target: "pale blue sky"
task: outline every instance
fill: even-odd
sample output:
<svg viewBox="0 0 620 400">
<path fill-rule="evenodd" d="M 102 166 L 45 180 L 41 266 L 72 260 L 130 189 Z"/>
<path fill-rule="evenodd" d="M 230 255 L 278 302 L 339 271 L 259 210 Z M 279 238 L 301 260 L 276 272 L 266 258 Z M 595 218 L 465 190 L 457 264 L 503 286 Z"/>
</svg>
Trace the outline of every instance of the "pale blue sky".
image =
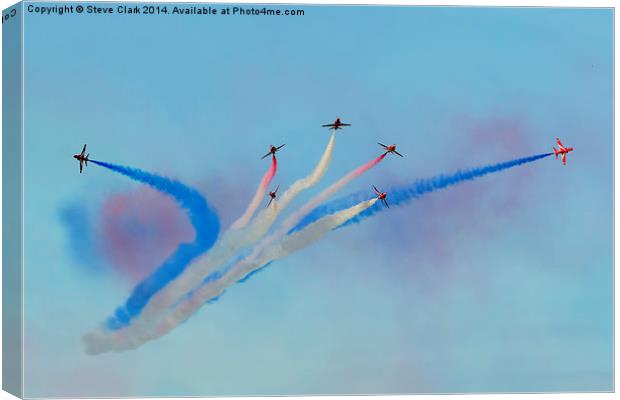
<svg viewBox="0 0 620 400">
<path fill-rule="evenodd" d="M 25 15 L 25 226 L 26 396 L 105 396 L 192 395 L 612 390 L 612 9 L 356 7 L 307 5 L 303 17 Z M 76 260 L 58 211 L 72 201 L 81 203 L 95 220 L 109 195 L 137 190 L 137 184 L 92 165 L 80 176 L 71 155 L 88 142 L 93 157 L 170 175 L 198 188 L 218 207 L 225 222 L 243 211 L 266 165 L 258 159 L 270 144 L 286 143 L 275 182 L 286 186 L 312 169 L 329 136 L 319 126 L 338 116 L 354 125 L 337 137 L 333 162 L 320 188 L 379 153 L 375 141 L 398 143 L 403 159 L 390 158 L 342 192 L 406 182 L 422 177 L 548 151 L 556 134 L 575 149 L 566 168 L 551 158 L 438 193 L 334 233 L 320 243 L 272 265 L 246 283 L 238 285 L 171 334 L 136 351 L 94 357 L 83 354 L 80 339 L 127 297 L 132 285 L 107 267 L 105 258 Z M 83 263 L 98 264 L 97 270 L 84 268 Z"/>
</svg>

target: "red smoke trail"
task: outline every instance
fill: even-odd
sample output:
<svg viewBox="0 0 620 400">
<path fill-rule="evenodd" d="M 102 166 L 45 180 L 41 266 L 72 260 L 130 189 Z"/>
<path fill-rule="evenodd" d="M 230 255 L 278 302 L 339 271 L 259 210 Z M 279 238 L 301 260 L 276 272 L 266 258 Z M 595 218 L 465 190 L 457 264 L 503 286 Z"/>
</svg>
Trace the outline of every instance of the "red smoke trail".
<svg viewBox="0 0 620 400">
<path fill-rule="evenodd" d="M 265 174 L 263 177 L 259 186 L 259 189 L 266 190 L 274 177 L 276 173 L 277 167 L 277 160 L 275 155 L 272 155 L 272 163 L 270 168 Z"/>
<path fill-rule="evenodd" d="M 377 164 L 384 159 L 387 154 L 388 153 L 385 153 L 364 165 L 359 167 L 355 170 L 350 173 L 346 176 L 341 179 L 341 180 L 345 180 L 350 174 L 352 176 L 349 180 L 354 178 L 362 174 Z"/>
</svg>

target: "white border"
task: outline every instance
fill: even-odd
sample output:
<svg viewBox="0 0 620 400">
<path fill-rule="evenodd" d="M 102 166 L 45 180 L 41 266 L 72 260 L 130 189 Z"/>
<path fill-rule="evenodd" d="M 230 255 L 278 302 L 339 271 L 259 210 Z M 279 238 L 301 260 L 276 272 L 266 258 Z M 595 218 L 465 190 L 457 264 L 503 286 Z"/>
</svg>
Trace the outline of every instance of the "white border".
<svg viewBox="0 0 620 400">
<path fill-rule="evenodd" d="M 302 4 L 314 4 L 327 5 L 331 4 L 352 5 L 417 5 L 440 6 L 472 6 L 489 7 L 493 6 L 516 7 L 543 7 L 547 6 L 558 7 L 582 7 L 586 8 L 599 7 L 611 7 L 615 8 L 616 2 L 596 0 L 590 1 L 527 0 L 515 1 L 499 1 L 481 0 L 467 1 L 463 0 L 425 1 L 413 1 L 393 0 L 389 1 L 379 0 L 370 1 L 366 0 L 315 0 L 311 1 L 295 0 L 282 1 L 278 0 L 244 0 L 240 3 Z M 398 397 L 413 400 L 424 400 L 450 398 L 456 398 L 466 400 L 488 398 L 507 400 L 530 399 L 544 398 L 548 400 L 571 399 L 605 399 L 617 397 L 612 393 L 559 393 L 557 394 L 482 394 L 460 395 L 399 395 Z M 615 162 L 615 155 L 618 149 L 618 144 L 614 139 L 614 266 L 615 264 L 615 250 L 618 246 L 618 238 L 615 231 L 616 223 L 615 209 L 617 202 L 615 179 L 618 174 L 618 167 Z M 368 396 L 312 396 L 311 399 L 322 400 L 349 400 L 353 398 L 363 398 Z M 615 328 L 615 321 L 616 299 L 614 290 L 614 387 L 618 388 L 618 376 L 615 372 L 616 361 L 615 352 L 615 343 L 618 334 Z M 614 77 L 617 72 L 617 65 L 615 61 L 615 45 L 618 41 L 618 33 L 614 28 Z M 11 0 L 0 0 L 2 10 L 16 3 Z M 617 112 L 615 100 L 616 82 L 614 78 L 614 131 Z M 15 397 L 5 392 L 0 392 L 0 400 L 11 399 Z M 22 95 L 22 130 L 25 126 L 24 109 L 24 99 Z M 22 206 L 24 198 L 24 170 L 22 165 Z M 207 3 L 233 3 L 233 1 L 219 0 L 211 0 Z M 394 398 L 395 396 L 378 395 L 373 398 L 384 399 Z M 23 268 L 22 270 L 22 308 L 24 299 Z M 24 138 L 22 134 L 22 163 L 24 159 Z M 177 0 L 169 0 L 165 2 L 186 3 L 189 1 Z M 146 0 L 143 3 L 161 3 L 164 1 Z M 24 38 L 24 19 L 22 19 L 22 43 Z M 23 241 L 24 233 L 22 229 L 22 261 L 24 254 Z M 1 169 L 2 145 L 0 140 L 0 171 Z M 22 350 L 22 373 L 24 373 L 24 354 Z M 24 322 L 22 318 L 22 344 L 24 337 Z M 245 397 L 241 399 L 260 399 L 266 397 Z M 614 289 L 618 280 L 614 271 Z M 0 240 L 1 236 L 2 217 L 0 213 Z M 22 379 L 22 393 L 24 393 L 24 379 Z M 24 59 L 23 47 L 22 49 L 22 67 Z M 22 78 L 22 94 L 24 90 L 24 82 Z M 294 399 L 302 399 L 302 397 L 290 396 Z M 0 68 L 1 68 L 2 55 L 0 51 Z M 0 81 L 0 94 L 3 85 Z M 0 278 L 0 297 L 1 295 L 1 276 Z M 3 119 L 0 114 L 0 126 Z M 1 186 L 0 188 L 0 205 L 1 201 Z M 22 228 L 23 226 L 23 211 L 22 213 Z M 2 34 L 0 29 L 0 40 Z M 0 318 L 0 328 L 2 323 Z M 169 398 L 174 400 L 179 398 Z"/>
</svg>

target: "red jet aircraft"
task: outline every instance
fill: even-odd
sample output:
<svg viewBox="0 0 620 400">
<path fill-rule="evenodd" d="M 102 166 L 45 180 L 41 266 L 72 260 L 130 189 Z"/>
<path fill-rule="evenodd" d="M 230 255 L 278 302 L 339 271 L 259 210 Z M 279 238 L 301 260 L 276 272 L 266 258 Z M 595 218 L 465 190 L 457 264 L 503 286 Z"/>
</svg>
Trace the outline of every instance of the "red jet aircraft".
<svg viewBox="0 0 620 400">
<path fill-rule="evenodd" d="M 380 200 L 389 208 L 389 206 L 386 200 L 387 194 L 387 192 L 383 192 L 379 191 L 373 184 L 373 188 L 376 195 L 377 193 L 377 198 Z"/>
<path fill-rule="evenodd" d="M 270 207 L 268 206 L 275 200 L 277 192 L 279 188 L 279 184 L 274 191 L 270 191 L 269 193 L 270 199 L 266 207 Z"/>
<path fill-rule="evenodd" d="M 398 155 L 398 156 L 403 157 L 403 155 L 396 151 L 396 145 L 394 144 L 387 146 L 379 142 L 377 142 L 378 144 L 386 150 L 386 154 L 388 153 L 392 153 Z"/>
<path fill-rule="evenodd" d="M 81 153 L 73 155 L 73 158 L 77 159 L 79 162 L 80 173 L 82 173 L 83 165 L 88 166 L 87 162 L 89 161 L 88 156 L 89 158 L 89 154 L 85 154 L 87 146 L 85 143 L 81 152 Z"/>
<path fill-rule="evenodd" d="M 556 160 L 560 154 L 562 162 L 565 166 L 566 164 L 566 157 L 568 153 L 574 150 L 573 146 L 569 148 L 564 147 L 559 138 L 556 137 L 556 141 L 558 145 L 559 149 L 556 149 L 554 146 L 553 148 L 555 155 Z"/>
<path fill-rule="evenodd" d="M 273 145 L 270 145 L 270 149 L 268 153 L 261 157 L 262 160 L 270 155 L 271 155 L 275 156 L 276 152 L 286 145 L 284 144 L 277 147 Z"/>
<path fill-rule="evenodd" d="M 351 126 L 351 124 L 342 123 L 340 120 L 340 118 L 336 118 L 336 119 L 333 123 L 329 124 L 322 125 L 322 127 L 329 127 L 330 131 L 331 129 L 335 130 L 342 129 L 342 127 Z"/>
</svg>

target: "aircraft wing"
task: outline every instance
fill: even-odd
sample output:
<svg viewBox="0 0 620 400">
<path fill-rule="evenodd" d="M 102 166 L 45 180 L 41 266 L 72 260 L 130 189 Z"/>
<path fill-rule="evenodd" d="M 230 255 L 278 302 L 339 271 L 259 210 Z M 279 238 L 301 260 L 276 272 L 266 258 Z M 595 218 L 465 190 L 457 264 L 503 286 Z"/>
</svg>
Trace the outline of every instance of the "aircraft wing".
<svg viewBox="0 0 620 400">
<path fill-rule="evenodd" d="M 279 146 L 275 149 L 278 150 L 285 146 L 285 144 L 283 144 Z"/>
<path fill-rule="evenodd" d="M 405 157 L 404 156 L 395 150 L 393 152 L 399 156 L 401 157 Z"/>
<path fill-rule="evenodd" d="M 82 173 L 83 167 L 83 163 L 81 159 L 79 162 L 80 173 Z"/>
<path fill-rule="evenodd" d="M 273 153 L 270 152 L 261 157 L 261 159 L 263 159 L 267 157 L 271 154 Z"/>
<path fill-rule="evenodd" d="M 387 149 L 387 146 L 379 142 L 376 143 L 378 144 L 385 149 Z"/>
<path fill-rule="evenodd" d="M 324 124 L 326 125 L 322 125 L 322 127 L 332 127 L 335 125 L 333 124 Z"/>
<path fill-rule="evenodd" d="M 343 123 L 341 123 L 340 126 L 351 126 L 351 124 Z"/>
<path fill-rule="evenodd" d="M 86 143 L 83 147 L 83 150 L 82 148 L 81 154 L 84 155 L 86 150 L 87 145 Z"/>
<path fill-rule="evenodd" d="M 563 153 L 562 156 L 562 162 L 565 166 L 566 164 L 566 153 Z"/>
<path fill-rule="evenodd" d="M 558 145 L 560 148 L 560 150 L 564 150 L 565 148 L 561 142 L 559 138 L 556 138 L 556 141 Z"/>
</svg>

